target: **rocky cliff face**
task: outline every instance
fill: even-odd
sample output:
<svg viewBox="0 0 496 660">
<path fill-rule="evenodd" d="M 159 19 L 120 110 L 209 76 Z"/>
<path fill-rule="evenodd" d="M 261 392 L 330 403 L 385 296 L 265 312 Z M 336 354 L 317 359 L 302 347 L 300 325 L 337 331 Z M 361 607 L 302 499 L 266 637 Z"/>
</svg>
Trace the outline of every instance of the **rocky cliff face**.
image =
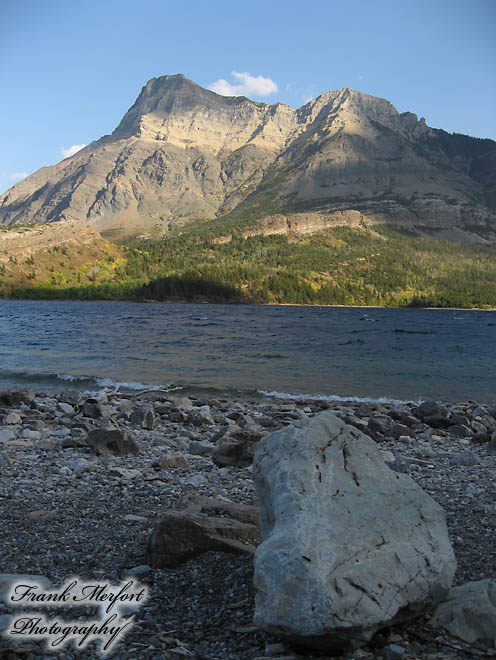
<svg viewBox="0 0 496 660">
<path fill-rule="evenodd" d="M 7 230 L 3 229 L 0 233 L 0 265 L 7 263 L 13 259 L 21 261 L 42 251 L 50 250 L 54 247 L 58 249 L 68 247 L 72 248 L 92 246 L 101 247 L 107 244 L 96 231 L 85 223 L 77 222 L 64 222 L 56 225 L 47 225 Z"/>
<path fill-rule="evenodd" d="M 153 229 L 161 233 L 184 222 L 212 218 L 236 208 L 261 217 L 271 213 L 359 211 L 365 218 L 419 227 L 444 228 L 456 227 L 492 233 L 496 226 L 496 198 L 494 194 L 496 142 L 448 134 L 430 127 L 410 113 L 399 114 L 389 102 L 348 89 L 328 92 L 298 109 L 281 104 L 255 103 L 244 97 L 223 97 L 197 86 L 181 75 L 163 77 L 149 81 L 113 133 L 97 141 L 55 166 L 43 168 L 0 196 L 0 222 L 4 224 L 83 220 L 99 231 L 112 230 L 133 234 Z"/>
</svg>

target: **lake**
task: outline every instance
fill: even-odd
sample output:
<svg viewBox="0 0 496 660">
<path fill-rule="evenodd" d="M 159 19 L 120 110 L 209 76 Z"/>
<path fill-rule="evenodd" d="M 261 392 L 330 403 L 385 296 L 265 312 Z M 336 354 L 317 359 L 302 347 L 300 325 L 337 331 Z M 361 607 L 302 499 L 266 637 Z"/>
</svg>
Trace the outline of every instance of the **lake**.
<svg viewBox="0 0 496 660">
<path fill-rule="evenodd" d="M 489 403 L 496 403 L 496 313 L 486 311 L 192 304 L 50 301 L 7 301 L 0 301 L 0 387 L 5 388 L 30 386 L 34 391 L 50 391 L 71 388 L 95 390 L 104 386 L 135 390 L 151 386 L 182 387 L 186 393 L 201 392 L 236 396 L 276 392 L 282 395 L 313 395 L 333 399 L 357 397 L 361 398 L 407 400 L 432 399 L 450 401 L 474 400 Z"/>
</svg>

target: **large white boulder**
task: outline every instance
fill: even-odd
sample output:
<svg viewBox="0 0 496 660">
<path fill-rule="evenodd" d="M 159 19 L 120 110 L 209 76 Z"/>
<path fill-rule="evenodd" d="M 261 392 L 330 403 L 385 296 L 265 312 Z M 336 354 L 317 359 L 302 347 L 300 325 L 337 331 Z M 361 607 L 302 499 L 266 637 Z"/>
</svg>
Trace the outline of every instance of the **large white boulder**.
<svg viewBox="0 0 496 660">
<path fill-rule="evenodd" d="M 376 444 L 372 439 L 327 411 L 308 421 L 301 421 L 271 434 L 259 442 L 253 468 L 261 516 L 262 543 L 255 554 L 256 624 L 267 631 L 286 638 L 296 645 L 324 650 L 330 653 L 357 647 L 367 642 L 380 627 L 415 615 L 443 597 L 452 583 L 457 563 L 449 540 L 443 509 L 408 476 L 394 472 L 386 465 Z"/>
</svg>

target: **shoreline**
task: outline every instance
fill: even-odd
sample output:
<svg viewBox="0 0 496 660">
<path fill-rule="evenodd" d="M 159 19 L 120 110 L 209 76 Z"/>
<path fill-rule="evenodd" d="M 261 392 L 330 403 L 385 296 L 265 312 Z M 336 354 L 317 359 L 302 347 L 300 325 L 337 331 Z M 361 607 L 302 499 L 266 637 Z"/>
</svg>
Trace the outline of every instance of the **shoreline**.
<svg viewBox="0 0 496 660">
<path fill-rule="evenodd" d="M 239 386 L 220 387 L 216 385 L 141 382 L 137 381 L 123 381 L 104 376 L 45 372 L 32 374 L 25 372 L 23 380 L 18 372 L 10 379 L 6 376 L 0 380 L 0 390 L 30 389 L 38 396 L 47 397 L 78 393 L 80 397 L 106 393 L 110 396 L 121 396 L 125 398 L 138 398 L 148 391 L 159 392 L 164 396 L 179 397 L 191 397 L 195 399 L 216 399 L 236 401 L 260 405 L 269 402 L 284 404 L 337 406 L 341 405 L 358 406 L 364 404 L 387 406 L 417 406 L 426 401 L 435 399 L 440 405 L 447 407 L 470 405 L 477 401 L 481 406 L 496 406 L 496 396 L 491 400 L 475 397 L 432 396 L 426 395 L 404 396 L 398 399 L 392 394 L 340 394 L 325 392 L 286 391 L 251 387 L 242 390 Z M 54 381 L 49 385 L 46 381 Z"/>
<path fill-rule="evenodd" d="M 426 401 L 434 399 L 441 405 L 447 407 L 473 405 L 477 399 L 464 397 L 457 399 L 453 397 L 439 397 L 420 396 L 396 398 L 392 395 L 342 394 L 311 392 L 293 392 L 259 389 L 241 389 L 237 387 L 222 388 L 212 385 L 146 383 L 120 381 L 101 376 L 43 373 L 30 375 L 54 380 L 54 385 L 48 388 L 41 382 L 35 385 L 30 379 L 26 382 L 14 382 L 0 381 L 0 389 L 31 389 L 37 396 L 48 397 L 63 397 L 66 392 L 70 394 L 78 393 L 80 397 L 106 394 L 110 396 L 121 396 L 125 398 L 138 398 L 148 391 L 159 393 L 163 396 L 178 397 L 189 397 L 196 400 L 209 399 L 219 399 L 225 401 L 241 401 L 252 405 L 265 403 L 306 405 L 349 406 L 371 405 L 386 406 L 418 406 Z M 484 406 L 496 406 L 496 400 L 484 400 L 478 397 L 477 404 Z"/>
<path fill-rule="evenodd" d="M 209 660 L 248 660 L 264 657 L 266 647 L 282 642 L 253 626 L 252 557 L 213 552 L 198 555 L 174 569 L 155 568 L 144 563 L 148 539 L 164 513 L 192 494 L 224 499 L 244 506 L 256 503 L 250 463 L 237 464 L 235 457 L 213 460 L 223 435 L 237 428 L 253 450 L 259 439 L 276 430 L 329 410 L 374 439 L 391 469 L 406 473 L 445 508 L 451 540 L 458 562 L 455 584 L 496 575 L 496 549 L 491 541 L 496 524 L 493 495 L 496 478 L 496 453 L 491 453 L 491 437 L 496 431 L 496 406 L 481 406 L 474 402 L 442 405 L 435 402 L 399 405 L 361 402 L 292 401 L 186 396 L 181 392 L 152 391 L 130 394 L 100 390 L 91 397 L 68 388 L 56 394 L 0 393 L 0 462 L 0 497 L 5 506 L 4 523 L 0 529 L 0 553 L 2 572 L 43 576 L 58 586 L 74 574 L 85 580 L 104 580 L 113 584 L 131 574 L 151 589 L 146 608 L 137 612 L 135 625 L 118 648 L 119 659 L 138 658 L 153 637 L 154 653 L 166 658 L 172 651 Z M 422 618 L 394 628 L 395 641 L 406 649 L 405 659 L 431 660 L 440 650 L 440 639 L 449 649 L 454 641 L 437 630 L 433 633 Z M 92 430 L 111 428 L 129 436 L 140 450 L 137 454 L 100 455 L 88 441 Z M 363 660 L 374 660 L 381 652 L 371 643 L 361 650 Z M 470 658 L 470 648 L 457 643 L 452 659 Z M 37 657 L 49 659 L 34 642 L 23 640 Z M 11 639 L 1 638 L 0 650 L 15 650 Z M 310 653 L 294 653 L 294 659 L 313 659 Z M 64 660 L 78 659 L 80 655 L 63 651 Z M 97 658 L 94 648 L 88 646 L 84 657 Z M 36 552 L 29 551 L 36 534 Z M 61 610 L 66 619 L 74 613 Z"/>
<path fill-rule="evenodd" d="M 310 304 L 290 303 L 282 303 L 270 302 L 266 303 L 250 302 L 222 302 L 200 301 L 172 300 L 164 300 L 144 299 L 140 300 L 128 299 L 90 299 L 68 298 L 20 298 L 0 297 L 0 301 L 17 302 L 32 302 L 105 303 L 150 304 L 155 304 L 168 305 L 172 304 L 187 305 L 220 305 L 235 306 L 280 307 L 319 308 L 354 309 L 397 310 L 403 310 L 407 309 L 412 310 L 453 311 L 473 311 L 496 312 L 496 307 L 472 307 L 468 308 L 448 307 L 426 307 L 410 305 L 398 306 L 352 305 Z"/>
</svg>

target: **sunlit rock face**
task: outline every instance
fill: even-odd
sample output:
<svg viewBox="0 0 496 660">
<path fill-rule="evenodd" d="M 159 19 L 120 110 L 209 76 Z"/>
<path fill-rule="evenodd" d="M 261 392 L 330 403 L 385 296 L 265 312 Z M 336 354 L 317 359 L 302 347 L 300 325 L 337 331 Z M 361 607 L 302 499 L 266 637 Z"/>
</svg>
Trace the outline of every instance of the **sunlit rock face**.
<svg viewBox="0 0 496 660">
<path fill-rule="evenodd" d="M 4 224 L 44 223 L 62 220 L 84 220 L 99 231 L 111 229 L 130 234 L 152 229 L 164 233 L 173 225 L 212 218 L 239 207 L 258 214 L 306 212 L 329 213 L 354 210 L 375 221 L 447 230 L 457 228 L 490 232 L 496 224 L 496 199 L 494 195 L 496 142 L 448 134 L 429 127 L 412 113 L 399 114 L 388 101 L 346 89 L 327 92 L 298 109 L 281 104 L 256 103 L 244 97 L 225 97 L 199 87 L 180 74 L 150 80 L 113 133 L 103 137 L 55 166 L 45 167 L 15 185 L 0 198 L 0 222 Z"/>
</svg>

